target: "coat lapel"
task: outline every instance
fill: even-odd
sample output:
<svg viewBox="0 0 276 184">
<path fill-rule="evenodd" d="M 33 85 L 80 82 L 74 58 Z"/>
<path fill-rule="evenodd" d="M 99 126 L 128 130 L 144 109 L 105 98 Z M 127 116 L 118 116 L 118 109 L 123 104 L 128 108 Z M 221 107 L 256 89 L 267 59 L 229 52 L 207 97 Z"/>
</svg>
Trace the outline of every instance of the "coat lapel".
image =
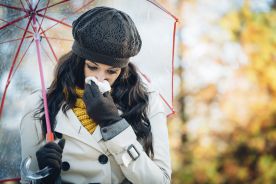
<svg viewBox="0 0 276 184">
<path fill-rule="evenodd" d="M 104 151 L 100 146 L 98 143 L 102 138 L 100 130 L 100 127 L 98 126 L 92 135 L 83 127 L 78 119 L 72 110 L 70 108 L 67 112 L 67 116 L 63 113 L 61 108 L 56 117 L 57 123 L 55 128 L 54 131 L 71 137 L 77 139 L 82 142 L 94 148 L 103 153 L 104 153 Z"/>
</svg>

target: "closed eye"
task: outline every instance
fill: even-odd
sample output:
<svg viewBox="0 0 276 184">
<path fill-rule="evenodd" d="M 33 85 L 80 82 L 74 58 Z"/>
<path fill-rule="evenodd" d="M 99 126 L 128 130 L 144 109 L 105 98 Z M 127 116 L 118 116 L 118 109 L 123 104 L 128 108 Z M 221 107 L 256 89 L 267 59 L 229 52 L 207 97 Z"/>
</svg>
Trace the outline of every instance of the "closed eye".
<svg viewBox="0 0 276 184">
<path fill-rule="evenodd" d="M 98 69 L 99 68 L 95 66 L 91 66 L 87 64 L 87 67 L 92 71 L 94 71 Z"/>
<path fill-rule="evenodd" d="M 116 74 L 117 72 L 118 71 L 111 70 L 107 70 L 107 73 L 112 74 Z"/>
</svg>

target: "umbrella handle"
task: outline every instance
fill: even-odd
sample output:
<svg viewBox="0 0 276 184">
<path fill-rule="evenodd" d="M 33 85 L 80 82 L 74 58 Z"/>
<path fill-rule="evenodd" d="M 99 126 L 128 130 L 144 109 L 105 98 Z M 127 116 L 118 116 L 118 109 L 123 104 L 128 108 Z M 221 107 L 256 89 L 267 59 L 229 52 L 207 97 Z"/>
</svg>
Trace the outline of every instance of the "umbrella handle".
<svg viewBox="0 0 276 184">
<path fill-rule="evenodd" d="M 31 162 L 31 158 L 30 156 L 26 158 L 25 158 L 21 164 L 20 167 L 21 172 L 25 179 L 26 179 L 32 183 L 30 184 L 38 184 L 40 183 L 40 179 L 44 178 L 48 176 L 49 176 L 52 171 L 52 168 L 48 167 L 48 166 L 44 168 L 41 170 L 36 171 L 32 171 L 29 169 Z M 54 184 L 62 184 L 61 176 L 59 175 L 57 179 L 55 180 Z"/>
<path fill-rule="evenodd" d="M 24 177 L 25 179 L 30 180 L 32 181 L 41 179 L 47 177 L 47 176 L 51 174 L 50 173 L 52 169 L 48 167 L 48 166 L 44 168 L 41 170 L 36 171 L 32 171 L 29 169 L 31 162 L 31 158 L 30 156 L 26 158 L 22 161 L 22 162 L 20 166 L 21 173 Z"/>
</svg>

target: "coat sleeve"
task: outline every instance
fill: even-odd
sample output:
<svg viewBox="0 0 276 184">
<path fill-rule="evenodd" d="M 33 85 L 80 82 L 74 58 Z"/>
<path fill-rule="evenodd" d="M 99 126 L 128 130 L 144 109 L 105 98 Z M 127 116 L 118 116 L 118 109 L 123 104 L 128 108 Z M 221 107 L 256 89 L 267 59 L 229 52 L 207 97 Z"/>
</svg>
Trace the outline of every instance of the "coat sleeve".
<svg viewBox="0 0 276 184">
<path fill-rule="evenodd" d="M 26 158 L 30 156 L 32 160 L 30 167 L 30 170 L 34 171 L 38 170 L 38 167 L 35 152 L 39 149 L 42 138 L 42 134 L 39 122 L 33 118 L 33 109 L 37 104 L 33 103 L 36 99 L 33 98 L 38 94 L 34 94 L 27 98 L 28 104 L 28 105 L 21 120 L 20 127 L 21 148 L 21 153 L 22 161 Z M 21 183 L 29 183 L 23 175 L 21 172 Z"/>
<path fill-rule="evenodd" d="M 153 141 L 154 157 L 150 158 L 144 151 L 142 145 L 138 141 L 135 133 L 131 126 L 125 126 L 126 128 L 121 132 L 117 135 L 106 141 L 105 143 L 108 149 L 114 157 L 116 161 L 120 166 L 126 178 L 133 183 L 165 184 L 170 183 L 171 175 L 171 164 L 169 148 L 169 143 L 166 116 L 162 107 L 163 105 L 157 92 L 155 92 L 150 95 L 149 109 L 148 116 L 151 124 Z M 118 122 L 118 126 L 123 127 L 123 124 L 128 124 L 124 119 Z M 103 130 L 102 132 L 103 138 L 105 133 L 108 133 L 109 130 L 107 129 L 104 134 Z M 130 155 L 135 157 L 134 159 L 130 156 L 129 152 L 134 153 Z M 113 125 L 116 126 L 116 123 Z"/>
</svg>

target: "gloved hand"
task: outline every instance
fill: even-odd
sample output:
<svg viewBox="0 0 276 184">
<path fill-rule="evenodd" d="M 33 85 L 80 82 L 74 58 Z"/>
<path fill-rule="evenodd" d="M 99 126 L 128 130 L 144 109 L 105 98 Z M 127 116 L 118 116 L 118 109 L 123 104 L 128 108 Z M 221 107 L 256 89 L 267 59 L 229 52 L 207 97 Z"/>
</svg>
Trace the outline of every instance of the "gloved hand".
<svg viewBox="0 0 276 184">
<path fill-rule="evenodd" d="M 85 85 L 84 95 L 83 96 L 83 100 L 86 106 L 86 110 L 91 119 L 93 119 L 101 128 L 112 124 L 122 119 L 119 115 L 118 110 L 115 104 L 114 103 L 112 98 L 109 92 L 106 92 L 103 94 L 100 92 L 98 87 L 92 80 L 91 83 Z"/>
<path fill-rule="evenodd" d="M 39 169 L 42 169 L 46 167 L 47 166 L 51 168 L 52 168 L 51 173 L 50 175 L 42 179 L 41 179 L 43 184 L 51 184 L 55 183 L 55 181 L 59 176 L 61 171 L 62 155 L 63 149 L 65 144 L 65 140 L 63 139 L 61 139 L 57 144 L 54 142 L 50 142 L 46 144 L 42 147 L 36 152 L 37 161 L 38 163 Z"/>
</svg>

